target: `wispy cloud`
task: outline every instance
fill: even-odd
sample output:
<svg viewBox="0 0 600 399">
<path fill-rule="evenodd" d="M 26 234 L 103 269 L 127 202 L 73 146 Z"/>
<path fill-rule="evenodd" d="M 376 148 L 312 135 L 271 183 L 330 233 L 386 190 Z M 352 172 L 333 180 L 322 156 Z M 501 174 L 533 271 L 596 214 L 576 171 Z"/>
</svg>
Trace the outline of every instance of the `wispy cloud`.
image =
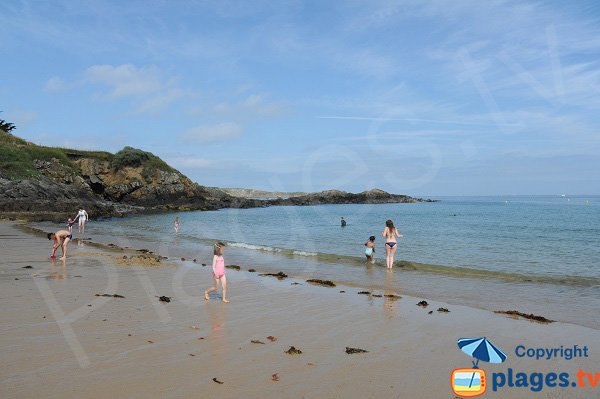
<svg viewBox="0 0 600 399">
<path fill-rule="evenodd" d="M 232 140 L 241 137 L 243 129 L 239 124 L 232 122 L 226 122 L 209 126 L 200 126 L 189 129 L 181 135 L 181 139 L 187 142 L 206 143 L 211 143 Z"/>
</svg>

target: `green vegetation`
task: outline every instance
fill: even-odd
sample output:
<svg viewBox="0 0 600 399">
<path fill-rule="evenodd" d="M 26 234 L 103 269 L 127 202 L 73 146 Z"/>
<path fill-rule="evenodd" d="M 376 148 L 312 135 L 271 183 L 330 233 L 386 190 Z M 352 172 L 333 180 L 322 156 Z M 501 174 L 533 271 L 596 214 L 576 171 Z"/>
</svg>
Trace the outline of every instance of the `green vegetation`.
<svg viewBox="0 0 600 399">
<path fill-rule="evenodd" d="M 125 147 L 115 154 L 111 164 L 112 164 L 113 169 L 117 170 L 127 166 L 134 167 L 138 167 L 143 165 L 142 175 L 146 180 L 150 180 L 157 170 L 161 170 L 169 172 L 173 172 L 176 171 L 158 157 L 151 153 L 138 149 L 130 147 Z"/>
<path fill-rule="evenodd" d="M 15 136 L 4 130 L 0 129 L 0 176 L 11 179 L 25 179 L 39 177 L 40 173 L 33 165 L 33 160 L 51 161 L 55 159 L 63 165 L 72 170 L 75 175 L 79 173 L 78 166 L 72 161 L 81 158 L 90 158 L 110 162 L 111 166 L 116 170 L 126 167 L 136 167 L 143 166 L 142 176 L 148 181 L 158 170 L 173 172 L 176 171 L 154 154 L 130 147 L 125 147 L 114 155 L 108 152 L 98 151 L 88 151 L 39 146 Z"/>
<path fill-rule="evenodd" d="M 66 166 L 73 167 L 72 163 L 62 149 L 34 145 L 12 135 L 6 131 L 0 130 L 0 170 L 4 176 L 13 179 L 24 179 L 39 176 L 40 174 L 33 165 L 33 159 L 49 161 L 54 158 L 58 160 Z"/>
</svg>

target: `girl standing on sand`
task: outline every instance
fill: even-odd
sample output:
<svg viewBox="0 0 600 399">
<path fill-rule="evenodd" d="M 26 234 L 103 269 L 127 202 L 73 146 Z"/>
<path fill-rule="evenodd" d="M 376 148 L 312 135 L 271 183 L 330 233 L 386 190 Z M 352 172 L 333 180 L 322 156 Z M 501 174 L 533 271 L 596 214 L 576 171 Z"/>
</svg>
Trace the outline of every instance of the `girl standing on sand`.
<svg viewBox="0 0 600 399">
<path fill-rule="evenodd" d="M 385 249 L 386 247 L 386 264 L 388 269 L 392 269 L 394 260 L 394 256 L 396 252 L 397 248 L 397 244 L 396 237 L 402 237 L 402 236 L 395 227 L 391 219 L 386 220 L 386 226 L 382 232 L 382 236 L 386 238 Z"/>
<path fill-rule="evenodd" d="M 214 246 L 214 252 L 212 268 L 213 270 L 212 274 L 214 281 L 214 287 L 211 287 L 205 290 L 205 300 L 209 300 L 211 298 L 209 296 L 210 292 L 218 290 L 218 284 L 220 280 L 222 288 L 222 301 L 229 304 L 229 300 L 226 299 L 227 287 L 226 275 L 225 274 L 224 260 L 223 256 L 225 244 L 221 242 L 217 242 Z"/>
</svg>

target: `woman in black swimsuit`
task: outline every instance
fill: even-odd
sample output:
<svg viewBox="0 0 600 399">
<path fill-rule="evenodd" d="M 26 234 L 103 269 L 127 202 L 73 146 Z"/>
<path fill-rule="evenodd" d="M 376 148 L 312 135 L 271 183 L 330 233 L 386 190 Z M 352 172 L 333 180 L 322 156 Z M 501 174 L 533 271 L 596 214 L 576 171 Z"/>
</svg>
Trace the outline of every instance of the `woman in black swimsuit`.
<svg viewBox="0 0 600 399">
<path fill-rule="evenodd" d="M 381 235 L 386 238 L 385 249 L 386 247 L 386 264 L 388 269 L 392 269 L 394 260 L 394 256 L 397 250 L 397 246 L 396 237 L 402 237 L 402 236 L 395 227 L 392 221 L 388 219 L 386 222 L 386 226 Z"/>
</svg>

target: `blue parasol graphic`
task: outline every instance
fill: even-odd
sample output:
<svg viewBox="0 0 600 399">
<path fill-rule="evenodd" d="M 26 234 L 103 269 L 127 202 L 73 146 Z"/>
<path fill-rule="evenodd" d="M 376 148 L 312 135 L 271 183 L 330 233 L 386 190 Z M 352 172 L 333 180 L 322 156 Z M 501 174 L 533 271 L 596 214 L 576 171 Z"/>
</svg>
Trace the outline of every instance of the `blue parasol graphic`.
<svg viewBox="0 0 600 399">
<path fill-rule="evenodd" d="M 484 336 L 480 338 L 463 338 L 458 340 L 458 347 L 466 354 L 477 359 L 477 362 L 473 362 L 473 368 L 478 368 L 478 364 L 480 360 L 491 363 L 502 363 L 507 359 L 507 355 Z M 471 387 L 475 373 L 473 373 L 469 387 Z"/>
</svg>

